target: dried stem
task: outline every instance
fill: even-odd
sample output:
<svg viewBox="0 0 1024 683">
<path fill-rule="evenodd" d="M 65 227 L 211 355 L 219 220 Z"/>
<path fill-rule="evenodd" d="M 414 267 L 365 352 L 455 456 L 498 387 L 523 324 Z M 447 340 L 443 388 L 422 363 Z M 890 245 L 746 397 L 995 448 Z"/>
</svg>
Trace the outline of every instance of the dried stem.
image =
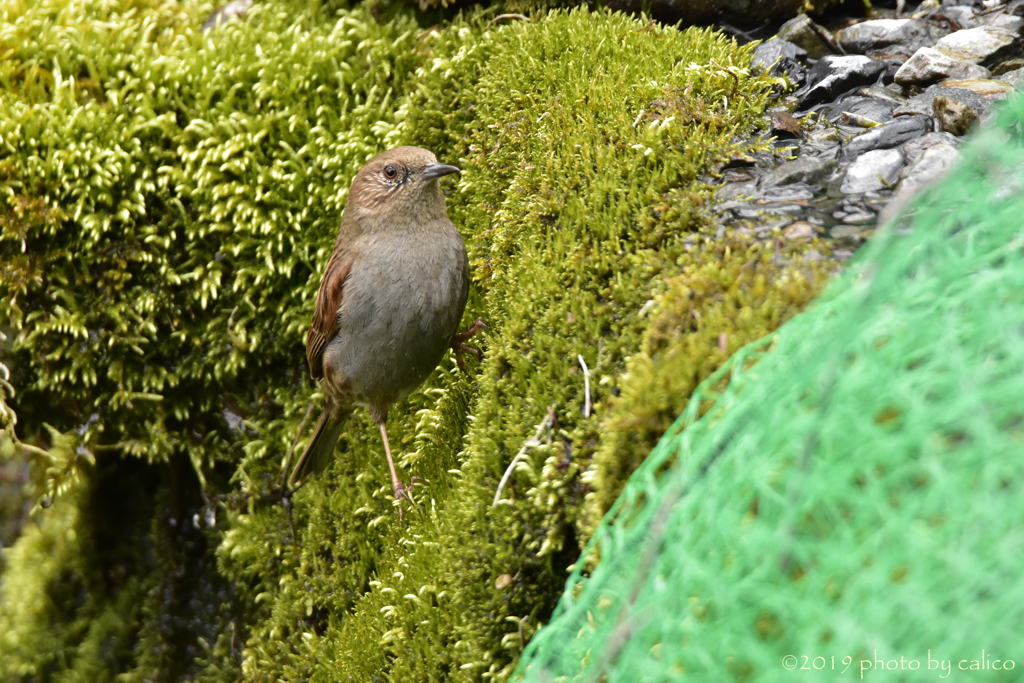
<svg viewBox="0 0 1024 683">
<path fill-rule="evenodd" d="M 584 374 L 585 390 L 585 401 L 583 409 L 583 418 L 590 418 L 592 407 L 590 385 L 590 376 L 589 369 L 584 359 L 581 354 L 578 354 L 578 361 L 582 368 Z"/>
<path fill-rule="evenodd" d="M 514 457 L 507 468 L 498 486 L 493 500 L 492 507 L 496 507 L 500 499 L 501 494 L 509 479 L 515 466 L 526 453 L 533 448 L 540 445 L 540 438 L 542 434 L 554 424 L 554 415 L 553 411 L 554 405 L 548 407 L 548 413 L 542 422 L 538 425 L 532 438 L 525 442 L 520 450 Z"/>
</svg>

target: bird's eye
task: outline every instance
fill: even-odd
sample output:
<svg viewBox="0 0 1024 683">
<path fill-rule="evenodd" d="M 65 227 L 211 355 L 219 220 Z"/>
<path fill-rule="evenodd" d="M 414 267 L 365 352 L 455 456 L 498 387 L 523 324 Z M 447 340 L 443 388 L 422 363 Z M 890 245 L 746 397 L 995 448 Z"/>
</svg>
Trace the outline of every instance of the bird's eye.
<svg viewBox="0 0 1024 683">
<path fill-rule="evenodd" d="M 384 174 L 387 179 L 392 180 L 396 178 L 398 173 L 397 169 L 392 165 L 387 165 L 384 169 Z"/>
</svg>

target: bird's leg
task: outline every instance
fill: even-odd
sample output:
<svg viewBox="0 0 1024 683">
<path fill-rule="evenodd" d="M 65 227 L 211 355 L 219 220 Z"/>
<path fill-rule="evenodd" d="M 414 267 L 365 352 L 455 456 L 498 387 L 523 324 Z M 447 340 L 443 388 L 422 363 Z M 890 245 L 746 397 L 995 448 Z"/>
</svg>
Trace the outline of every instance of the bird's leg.
<svg viewBox="0 0 1024 683">
<path fill-rule="evenodd" d="M 461 371 L 466 372 L 464 361 L 462 356 L 463 352 L 470 352 L 477 356 L 478 361 L 482 359 L 482 354 L 479 349 L 462 343 L 477 334 L 479 331 L 488 329 L 482 319 L 478 317 L 466 331 L 453 335 L 451 342 L 451 348 L 454 350 L 457 363 Z"/>
<path fill-rule="evenodd" d="M 386 418 L 382 417 L 376 420 L 380 430 L 391 475 L 394 494 L 396 500 L 406 499 L 410 500 L 407 487 L 399 480 L 390 450 L 389 442 L 386 430 Z M 400 507 L 400 516 L 402 514 Z"/>
</svg>

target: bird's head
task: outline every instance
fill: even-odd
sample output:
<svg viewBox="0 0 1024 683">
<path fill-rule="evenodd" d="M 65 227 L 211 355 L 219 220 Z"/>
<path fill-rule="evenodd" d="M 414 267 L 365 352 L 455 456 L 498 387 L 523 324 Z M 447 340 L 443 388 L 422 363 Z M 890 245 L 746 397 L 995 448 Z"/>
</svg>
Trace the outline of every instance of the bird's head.
<svg viewBox="0 0 1024 683">
<path fill-rule="evenodd" d="M 346 213 L 354 211 L 367 216 L 383 217 L 395 212 L 418 216 L 425 219 L 446 217 L 444 197 L 437 179 L 450 174 L 460 172 L 460 168 L 439 163 L 433 153 L 422 148 L 406 146 L 388 150 L 367 162 L 353 181 L 346 204 Z"/>
</svg>

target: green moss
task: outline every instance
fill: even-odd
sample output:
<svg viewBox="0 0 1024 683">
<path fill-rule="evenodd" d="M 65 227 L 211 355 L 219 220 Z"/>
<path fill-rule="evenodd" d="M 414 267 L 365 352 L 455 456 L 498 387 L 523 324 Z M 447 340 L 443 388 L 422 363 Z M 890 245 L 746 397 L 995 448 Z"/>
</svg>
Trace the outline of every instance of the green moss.
<svg viewBox="0 0 1024 683">
<path fill-rule="evenodd" d="M 737 232 L 715 240 L 704 235 L 696 239 L 683 259 L 682 274 L 664 280 L 665 291 L 651 301 L 650 324 L 644 334 L 641 352 L 631 358 L 619 382 L 621 394 L 612 401 L 610 412 L 602 424 L 602 443 L 584 479 L 592 488 L 586 512 L 588 537 L 622 490 L 624 484 L 687 405 L 698 384 L 716 371 L 735 350 L 776 330 L 787 319 L 806 306 L 820 290 L 837 263 L 816 253 L 805 259 L 806 244 L 760 243 Z"/>
<path fill-rule="evenodd" d="M 366 7 L 331 15 L 329 5 L 257 4 L 248 20 L 200 36 L 207 5 L 37 5 L 13 21 L 26 46 L 3 67 L 0 106 L 1 263 L 0 311 L 16 332 L 4 357 L 18 388 L 19 433 L 26 443 L 66 455 L 36 482 L 64 495 L 39 519 L 79 535 L 124 532 L 96 549 L 45 546 L 25 533 L 4 570 L 4 585 L 25 585 L 32 600 L 46 593 L 31 575 L 34 556 L 47 576 L 75 567 L 90 577 L 116 568 L 117 581 L 91 579 L 84 603 L 60 593 L 52 603 L 71 610 L 57 621 L 99 629 L 93 637 L 51 628 L 53 613 L 29 608 L 4 624 L 3 660 L 23 635 L 52 630 L 11 659 L 11 676 L 55 678 L 100 670 L 162 680 L 505 680 L 529 637 L 548 616 L 594 520 L 696 382 L 727 357 L 714 351 L 724 330 L 728 349 L 768 332 L 806 303 L 822 282 L 826 265 L 800 262 L 798 246 L 779 249 L 702 236 L 710 193 L 701 176 L 759 123 L 771 82 L 746 74 L 749 51 L 710 31 L 668 29 L 606 11 L 537 13 L 530 22 L 489 25 L 485 11 L 424 31 L 405 14 L 380 24 Z M 317 388 L 308 381 L 302 345 L 322 267 L 329 254 L 351 176 L 369 156 L 396 144 L 419 144 L 464 169 L 448 196 L 450 214 L 468 240 L 475 281 L 465 319 L 485 318 L 484 360 L 464 376 L 447 359 L 418 393 L 393 410 L 388 427 L 404 478 L 421 477 L 404 524 L 398 517 L 376 428 L 365 414 L 349 421 L 335 464 L 294 496 L 294 528 L 270 494 Z M 504 470 L 550 408 L 558 422 L 519 463 L 495 508 L 491 503 Z M 577 355 L 588 364 L 593 415 L 583 416 L 584 380 Z M 103 658 L 100 633 L 116 642 L 117 665 Z M 109 495 L 127 502 L 129 513 L 103 504 Z M 703 322 L 692 328 L 690 304 Z"/>
</svg>

